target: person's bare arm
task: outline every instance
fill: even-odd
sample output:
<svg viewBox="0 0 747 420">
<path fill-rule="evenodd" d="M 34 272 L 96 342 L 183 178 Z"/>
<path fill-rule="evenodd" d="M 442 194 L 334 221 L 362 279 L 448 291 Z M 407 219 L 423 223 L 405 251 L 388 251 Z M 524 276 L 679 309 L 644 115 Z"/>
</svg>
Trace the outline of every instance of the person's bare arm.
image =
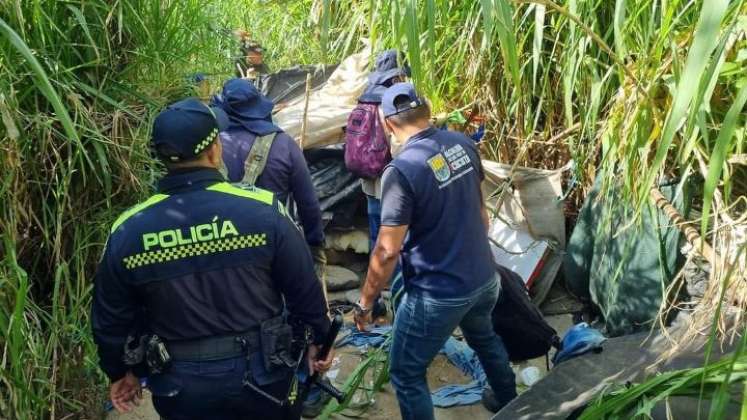
<svg viewBox="0 0 747 420">
<path fill-rule="evenodd" d="M 394 271 L 405 236 L 409 227 L 408 225 L 402 225 L 398 226 L 381 226 L 377 240 L 370 261 L 365 283 L 362 289 L 360 303 L 363 308 L 372 308 L 376 298 L 386 286 Z M 371 318 L 359 320 L 364 322 L 357 322 L 359 330 L 362 330 Z"/>
</svg>

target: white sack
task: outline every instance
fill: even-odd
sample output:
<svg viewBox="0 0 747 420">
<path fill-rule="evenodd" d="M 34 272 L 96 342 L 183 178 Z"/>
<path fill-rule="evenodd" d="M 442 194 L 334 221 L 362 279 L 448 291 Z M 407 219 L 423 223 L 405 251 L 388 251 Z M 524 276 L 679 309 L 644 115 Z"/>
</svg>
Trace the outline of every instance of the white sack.
<svg viewBox="0 0 747 420">
<path fill-rule="evenodd" d="M 366 51 L 349 56 L 344 60 L 332 74 L 324 85 L 311 93 L 308 107 L 306 136 L 303 147 L 308 148 L 340 143 L 344 141 L 344 133 L 343 129 L 346 125 L 349 114 L 357 104 L 357 98 L 361 95 L 367 84 L 367 78 L 369 71 L 370 51 Z M 299 141 L 303 122 L 305 102 L 305 96 L 301 95 L 273 116 L 274 122 L 290 136 Z"/>
<path fill-rule="evenodd" d="M 563 195 L 562 186 L 563 172 L 570 168 L 570 164 L 557 170 L 547 170 L 519 167 L 515 171 L 512 178 L 513 191 L 506 192 L 502 205 L 497 212 L 498 218 L 516 232 L 515 238 L 528 235 L 532 238 L 549 244 L 541 270 L 532 285 L 532 298 L 538 305 L 546 297 L 560 267 L 565 246 L 565 227 L 564 204 L 560 199 Z M 511 171 L 511 166 L 488 160 L 482 160 L 485 177 L 482 188 L 487 207 L 495 212 L 498 198 L 494 195 L 507 179 Z M 505 241 L 512 236 L 503 229 L 491 229 L 491 239 Z M 502 247 L 514 252 L 515 243 L 503 243 Z M 526 252 L 526 259 L 537 259 L 534 254 Z M 503 261 L 504 265 L 516 264 L 516 260 L 510 262 Z M 534 266 L 534 262 L 526 261 L 529 265 Z"/>
</svg>

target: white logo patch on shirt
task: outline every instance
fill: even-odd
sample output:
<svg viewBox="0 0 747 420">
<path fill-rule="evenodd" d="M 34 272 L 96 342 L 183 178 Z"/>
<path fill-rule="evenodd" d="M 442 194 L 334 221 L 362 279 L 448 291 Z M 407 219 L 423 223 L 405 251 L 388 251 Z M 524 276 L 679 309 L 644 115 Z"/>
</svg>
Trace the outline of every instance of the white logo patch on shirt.
<svg viewBox="0 0 747 420">
<path fill-rule="evenodd" d="M 439 152 L 431 158 L 427 160 L 427 162 L 434 174 L 436 178 L 440 182 L 444 182 L 449 179 L 451 175 L 451 171 L 445 159 L 443 154 Z"/>
<path fill-rule="evenodd" d="M 433 172 L 436 179 L 440 184 L 439 189 L 443 188 L 452 182 L 475 169 L 470 165 L 471 161 L 469 156 L 466 151 L 461 145 L 458 144 L 438 153 L 426 161 Z"/>
</svg>

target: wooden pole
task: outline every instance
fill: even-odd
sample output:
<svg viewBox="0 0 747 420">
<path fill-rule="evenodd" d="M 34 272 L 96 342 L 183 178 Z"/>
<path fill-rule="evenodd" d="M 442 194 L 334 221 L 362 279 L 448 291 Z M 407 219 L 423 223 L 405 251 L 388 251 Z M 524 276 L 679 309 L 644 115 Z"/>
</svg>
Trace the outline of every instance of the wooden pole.
<svg viewBox="0 0 747 420">
<path fill-rule="evenodd" d="M 311 73 L 307 73 L 305 91 L 305 100 L 303 117 L 302 121 L 301 134 L 299 140 L 299 147 L 303 150 L 306 140 L 307 125 L 309 100 L 310 100 L 311 80 L 312 78 Z"/>
<path fill-rule="evenodd" d="M 650 197 L 658 208 L 662 210 L 670 220 L 674 222 L 697 252 L 701 254 L 711 265 L 715 269 L 720 259 L 718 255 L 708 243 L 701 238 L 697 230 L 687 224 L 686 220 L 670 202 L 664 196 L 658 188 L 654 187 L 650 190 Z"/>
</svg>

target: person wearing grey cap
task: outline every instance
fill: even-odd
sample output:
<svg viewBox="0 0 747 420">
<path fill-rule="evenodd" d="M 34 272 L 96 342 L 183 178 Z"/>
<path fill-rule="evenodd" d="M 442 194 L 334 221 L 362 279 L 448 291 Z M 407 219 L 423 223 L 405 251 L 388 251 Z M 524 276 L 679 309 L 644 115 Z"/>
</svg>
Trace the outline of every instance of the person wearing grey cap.
<svg viewBox="0 0 747 420">
<path fill-rule="evenodd" d="M 425 420 L 434 418 L 431 396 L 426 381 L 427 367 L 456 328 L 460 328 L 467 342 L 475 351 L 485 371 L 490 387 L 483 392 L 484 400 L 498 400 L 492 407 L 497 410 L 516 396 L 515 380 L 502 339 L 492 331 L 491 313 L 497 301 L 500 284 L 488 242 L 488 215 L 483 203 L 480 187 L 483 175 L 479 154 L 473 141 L 460 133 L 437 129 L 430 124 L 431 113 L 428 105 L 416 92 L 412 84 L 399 82 L 385 91 L 381 106 L 387 129 L 405 145 L 400 153 L 385 169 L 382 180 L 382 225 L 373 251 L 361 297 L 355 308 L 355 319 L 358 329 L 364 330 L 370 322 L 374 299 L 387 283 L 399 259 L 402 266 L 405 295 L 395 315 L 390 356 L 390 374 L 398 399 L 403 420 Z"/>
<path fill-rule="evenodd" d="M 227 183 L 219 171 L 222 153 L 218 132 L 228 127 L 228 119 L 221 109 L 208 107 L 192 97 L 167 106 L 154 120 L 151 143 L 154 153 L 166 165 L 167 173 L 158 183 L 157 194 L 125 211 L 113 224 L 94 281 L 92 328 L 102 369 L 111 381 L 110 398 L 115 409 L 128 412 L 141 396 L 139 376 L 147 375 L 156 411 L 167 419 L 231 419 L 256 418 L 299 419 L 301 407 L 299 403 L 280 405 L 297 385 L 292 352 L 287 316 L 307 327 L 314 338 L 308 352 L 309 368 L 321 371 L 330 368 L 331 356 L 321 362 L 314 357 L 330 328 L 325 297 L 314 271 L 311 255 L 301 234 L 273 193 L 257 188 Z M 136 329 L 141 348 L 141 352 L 125 352 L 130 346 L 128 338 Z"/>
</svg>

